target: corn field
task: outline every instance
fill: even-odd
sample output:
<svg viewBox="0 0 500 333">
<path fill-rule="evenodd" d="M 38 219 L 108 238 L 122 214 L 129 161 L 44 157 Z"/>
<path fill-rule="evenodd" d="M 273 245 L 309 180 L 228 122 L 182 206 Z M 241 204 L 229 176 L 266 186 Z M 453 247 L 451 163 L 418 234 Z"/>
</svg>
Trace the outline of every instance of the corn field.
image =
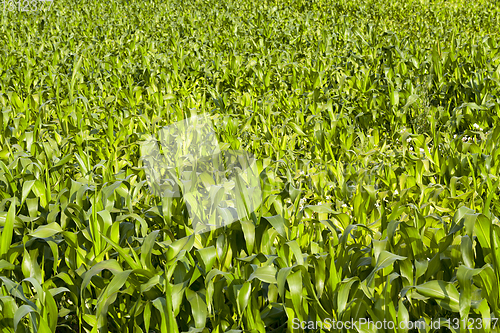
<svg viewBox="0 0 500 333">
<path fill-rule="evenodd" d="M 500 155 L 500 4 L 494 0 L 393 0 L 214 0 L 102 0 L 2 0 L 0 37 L 0 333 L 32 333 L 315 332 L 500 332 Z"/>
</svg>

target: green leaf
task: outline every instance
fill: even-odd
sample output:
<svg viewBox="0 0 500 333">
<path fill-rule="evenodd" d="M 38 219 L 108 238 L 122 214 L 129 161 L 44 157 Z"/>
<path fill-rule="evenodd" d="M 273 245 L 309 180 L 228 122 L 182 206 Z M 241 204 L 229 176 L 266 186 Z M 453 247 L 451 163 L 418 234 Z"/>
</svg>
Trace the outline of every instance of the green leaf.
<svg viewBox="0 0 500 333">
<path fill-rule="evenodd" d="M 287 231 L 289 227 L 289 226 L 286 219 L 279 215 L 273 215 L 275 216 L 263 217 L 263 219 L 264 219 L 270 223 L 271 225 L 283 238 L 288 239 L 287 235 Z"/>
<path fill-rule="evenodd" d="M 305 134 L 300 127 L 295 123 L 290 121 L 287 124 L 294 132 L 301 136 L 306 136 L 306 132 Z"/>
<path fill-rule="evenodd" d="M 459 282 L 460 286 L 459 308 L 460 316 L 463 319 L 467 322 L 471 305 L 472 297 L 472 280 L 474 276 L 480 273 L 483 269 L 472 269 L 463 265 L 458 268 L 457 274 L 457 278 Z"/>
<path fill-rule="evenodd" d="M 451 283 L 440 280 L 433 280 L 422 284 L 415 287 L 418 293 L 428 297 L 434 298 L 438 304 L 447 310 L 455 312 L 459 312 L 459 294 L 455 286 Z"/>
<path fill-rule="evenodd" d="M 250 275 L 249 280 L 250 281 L 256 278 L 261 281 L 268 283 L 276 283 L 276 269 L 272 266 L 266 266 L 264 267 L 259 267 Z"/>
<path fill-rule="evenodd" d="M 339 314 L 339 318 L 343 318 L 341 316 L 344 312 L 344 310 L 346 310 L 349 299 L 349 295 L 351 290 L 351 287 L 354 283 L 359 281 L 359 277 L 354 277 L 343 280 L 341 284 L 338 292 L 337 303 L 337 310 Z"/>
<path fill-rule="evenodd" d="M 253 253 L 253 251 L 255 240 L 255 226 L 252 221 L 248 220 L 244 220 L 242 221 L 241 222 L 241 226 L 245 238 L 246 246 L 248 253 L 249 254 Z"/>
<path fill-rule="evenodd" d="M 301 272 L 300 270 L 288 275 L 287 280 L 291 296 L 293 307 L 294 305 L 294 311 L 298 319 L 301 320 L 303 319 L 302 300 L 303 296 L 302 291 L 303 286 Z"/>
<path fill-rule="evenodd" d="M 204 248 L 196 251 L 196 255 L 203 268 L 206 272 L 208 272 L 212 269 L 215 262 L 217 258 L 217 254 L 216 249 L 214 246 L 209 246 L 211 247 Z"/>
<path fill-rule="evenodd" d="M 193 318 L 194 318 L 196 327 L 199 328 L 204 328 L 205 326 L 207 315 L 207 307 L 205 303 L 202 298 L 198 294 L 198 293 L 193 291 L 189 289 L 186 289 L 186 297 L 191 306 Z"/>
<path fill-rule="evenodd" d="M 83 297 L 83 293 L 84 291 L 87 287 L 90 282 L 91 278 L 105 269 L 109 270 L 115 274 L 118 273 L 122 272 L 123 270 L 121 266 L 116 260 L 112 259 L 100 262 L 95 265 L 89 270 L 82 275 L 83 279 L 81 289 L 81 296 L 79 297 Z"/>
<path fill-rule="evenodd" d="M 113 247 L 119 254 L 122 259 L 128 263 L 130 267 L 134 270 L 139 269 L 143 268 L 142 267 L 138 262 L 134 261 L 134 259 L 130 257 L 130 255 L 117 244 L 103 235 L 100 236 Z"/>
<path fill-rule="evenodd" d="M 51 237 L 54 235 L 63 231 L 59 225 L 55 222 L 54 222 L 47 225 L 44 225 L 39 227 L 33 232 L 29 234 L 30 236 L 38 238 L 46 238 Z"/>
<path fill-rule="evenodd" d="M 23 317 L 29 313 L 37 313 L 36 309 L 29 305 L 21 305 L 16 311 L 14 315 L 14 331 L 17 331 L 17 326 L 18 328 L 19 323 Z M 33 320 L 33 315 L 32 318 Z"/>
<path fill-rule="evenodd" d="M 154 269 L 151 263 L 151 253 L 155 244 L 155 240 L 159 233 L 159 230 L 156 230 L 151 233 L 145 238 L 141 247 L 140 261 L 144 269 L 152 271 L 154 271 Z"/>
<path fill-rule="evenodd" d="M 160 311 L 161 319 L 161 324 L 160 329 L 162 333 L 171 332 L 177 332 L 178 330 L 177 324 L 174 317 L 173 312 L 172 305 L 171 301 L 163 297 L 159 297 L 154 300 L 152 304 Z"/>
<path fill-rule="evenodd" d="M 490 263 L 489 256 L 492 250 L 491 245 L 491 235 L 490 237 L 491 229 L 491 221 L 484 215 L 480 214 L 477 218 L 474 228 L 474 231 L 481 246 L 483 250 L 484 254 L 484 258 L 485 262 Z"/>
<path fill-rule="evenodd" d="M 474 255 L 472 246 L 473 246 L 472 242 L 469 236 L 465 235 L 466 236 L 462 236 L 461 241 L 460 247 L 462 256 L 464 261 L 464 263 L 467 267 L 472 268 L 475 266 L 474 261 Z"/>
<path fill-rule="evenodd" d="M 3 229 L 0 236 L 0 257 L 3 257 L 8 251 L 11 245 L 13 235 L 15 219 L 15 204 L 11 202 L 7 215 Z"/>
<path fill-rule="evenodd" d="M 252 287 L 251 283 L 247 282 L 245 282 L 241 288 L 238 293 L 237 299 L 238 309 L 239 314 L 241 315 L 246 308 L 249 302 L 251 295 Z"/>
</svg>

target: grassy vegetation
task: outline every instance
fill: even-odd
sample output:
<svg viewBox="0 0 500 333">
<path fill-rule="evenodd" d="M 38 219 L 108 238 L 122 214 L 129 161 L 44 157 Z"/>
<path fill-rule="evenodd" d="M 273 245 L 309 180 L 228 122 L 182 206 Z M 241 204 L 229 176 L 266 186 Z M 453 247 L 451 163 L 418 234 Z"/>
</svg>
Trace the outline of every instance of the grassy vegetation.
<svg viewBox="0 0 500 333">
<path fill-rule="evenodd" d="M 125 1 L 55 0 L 52 8 L 22 13 L 5 0 L 0 29 L 0 332 L 291 332 L 296 321 L 354 320 L 391 321 L 444 320 L 440 329 L 426 329 L 430 332 L 467 332 L 444 321 L 455 318 L 474 327 L 476 332 L 499 332 L 487 319 L 500 317 L 500 202 L 499 198 L 500 134 L 500 94 L 499 9 L 497 1 L 340 0 L 236 1 L 221 0 Z M 256 157 L 263 202 L 251 217 L 209 232 L 196 234 L 184 199 L 159 196 L 150 191 L 140 151 L 141 142 L 170 124 L 202 113 L 211 118 L 221 150 L 245 150 Z"/>
</svg>

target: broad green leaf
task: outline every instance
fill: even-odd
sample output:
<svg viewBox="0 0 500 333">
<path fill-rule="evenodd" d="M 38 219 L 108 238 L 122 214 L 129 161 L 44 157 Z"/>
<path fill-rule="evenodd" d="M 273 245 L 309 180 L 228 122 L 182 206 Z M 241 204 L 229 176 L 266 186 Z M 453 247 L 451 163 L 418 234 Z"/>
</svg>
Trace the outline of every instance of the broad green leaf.
<svg viewBox="0 0 500 333">
<path fill-rule="evenodd" d="M 459 294 L 455 286 L 451 283 L 440 280 L 433 280 L 416 286 L 417 292 L 425 296 L 429 297 L 434 298 L 439 305 L 443 307 L 447 310 L 455 312 L 459 312 Z"/>
<path fill-rule="evenodd" d="M 15 205 L 11 202 L 7 215 L 2 232 L 0 238 L 0 256 L 4 256 L 8 251 L 12 241 L 14 228 L 15 218 Z"/>
<path fill-rule="evenodd" d="M 30 236 L 38 238 L 46 238 L 51 237 L 54 235 L 63 231 L 60 226 L 60 225 L 55 222 L 54 222 L 47 225 L 44 225 L 37 228 L 34 232 L 30 233 Z"/>
<path fill-rule="evenodd" d="M 207 315 L 207 307 L 205 303 L 201 297 L 196 292 L 189 290 L 191 289 L 186 289 L 186 297 L 189 302 L 191 306 L 192 312 L 195 322 L 196 328 L 204 328 L 205 326 Z"/>
<path fill-rule="evenodd" d="M 249 281 L 250 281 L 256 278 L 257 279 L 263 282 L 270 283 L 276 283 L 276 269 L 272 266 L 267 266 L 263 267 L 258 267 L 250 276 Z"/>
</svg>

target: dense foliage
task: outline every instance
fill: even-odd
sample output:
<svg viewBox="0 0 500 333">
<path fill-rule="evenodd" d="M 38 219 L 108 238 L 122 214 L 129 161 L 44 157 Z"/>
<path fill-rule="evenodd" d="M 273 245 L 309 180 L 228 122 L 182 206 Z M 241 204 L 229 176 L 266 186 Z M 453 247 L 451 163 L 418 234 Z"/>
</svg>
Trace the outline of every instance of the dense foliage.
<svg viewBox="0 0 500 333">
<path fill-rule="evenodd" d="M 293 320 L 310 321 L 371 319 L 392 321 L 443 320 L 442 328 L 429 331 L 466 332 L 466 328 L 445 328 L 447 318 L 480 319 L 483 324 L 479 332 L 498 332 L 487 319 L 500 317 L 500 203 L 499 199 L 500 135 L 500 96 L 499 9 L 497 1 L 343 0 L 233 1 L 225 0 L 139 1 L 55 0 L 51 9 L 23 12 L 20 4 L 5 0 L 0 27 L 0 332 L 292 332 Z M 149 190 L 140 154 L 140 140 L 170 124 L 199 113 L 211 116 L 222 149 L 242 149 L 257 156 L 264 201 L 253 217 L 207 233 L 195 235 L 183 199 L 156 196 Z"/>
</svg>

